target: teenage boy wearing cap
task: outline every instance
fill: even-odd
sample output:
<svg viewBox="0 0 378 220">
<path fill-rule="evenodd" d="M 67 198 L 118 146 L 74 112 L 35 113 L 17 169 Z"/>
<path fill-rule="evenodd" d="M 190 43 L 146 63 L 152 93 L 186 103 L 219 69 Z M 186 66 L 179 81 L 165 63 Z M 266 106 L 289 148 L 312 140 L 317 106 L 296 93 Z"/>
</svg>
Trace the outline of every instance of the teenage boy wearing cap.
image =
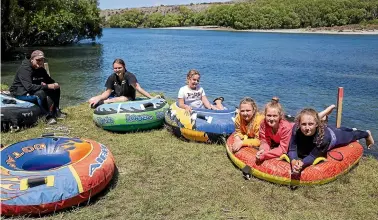
<svg viewBox="0 0 378 220">
<path fill-rule="evenodd" d="M 56 119 L 62 119 L 66 117 L 66 115 L 60 111 L 59 107 L 60 95 L 60 85 L 53 80 L 48 74 L 44 67 L 44 61 L 45 57 L 43 52 L 39 50 L 36 50 L 32 52 L 30 59 L 25 59 L 22 63 L 17 72 L 12 85 L 10 89 L 11 94 L 17 98 L 26 101 L 37 101 L 42 110 L 47 116 L 47 124 L 54 124 L 57 122 Z"/>
</svg>

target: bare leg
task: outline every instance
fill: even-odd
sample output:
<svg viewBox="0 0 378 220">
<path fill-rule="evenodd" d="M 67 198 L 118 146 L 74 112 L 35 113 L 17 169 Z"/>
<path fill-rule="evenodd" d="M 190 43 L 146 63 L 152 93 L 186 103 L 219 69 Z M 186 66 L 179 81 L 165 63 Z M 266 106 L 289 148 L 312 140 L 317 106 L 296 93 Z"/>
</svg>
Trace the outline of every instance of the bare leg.
<svg viewBox="0 0 378 220">
<path fill-rule="evenodd" d="M 319 118 L 322 120 L 327 120 L 327 116 L 331 113 L 336 106 L 333 104 L 332 104 L 322 111 L 318 113 Z"/>
<path fill-rule="evenodd" d="M 370 131 L 370 130 L 365 131 L 370 134 L 369 135 L 366 139 L 366 144 L 368 149 L 370 149 L 374 144 L 374 140 Z"/>
<path fill-rule="evenodd" d="M 124 102 L 125 102 L 129 100 L 128 98 L 124 96 L 119 96 L 121 97 L 117 97 L 105 100 L 104 101 L 105 105 L 107 103 Z"/>
<path fill-rule="evenodd" d="M 222 104 L 222 101 L 218 99 L 218 100 L 215 101 L 216 107 L 218 110 L 224 110 L 224 108 Z"/>
</svg>

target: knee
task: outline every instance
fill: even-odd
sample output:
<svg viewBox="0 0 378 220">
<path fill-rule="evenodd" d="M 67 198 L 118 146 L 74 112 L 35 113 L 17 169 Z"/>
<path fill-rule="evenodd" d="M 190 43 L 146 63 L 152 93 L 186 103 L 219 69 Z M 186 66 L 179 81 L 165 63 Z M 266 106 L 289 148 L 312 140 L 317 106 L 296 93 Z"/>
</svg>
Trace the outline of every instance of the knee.
<svg viewBox="0 0 378 220">
<path fill-rule="evenodd" d="M 129 100 L 128 98 L 124 96 L 121 96 L 119 97 L 121 102 L 125 102 Z"/>
<path fill-rule="evenodd" d="M 41 99 L 45 99 L 47 96 L 46 92 L 42 90 L 40 90 L 36 92 L 32 95 L 39 97 Z"/>
</svg>

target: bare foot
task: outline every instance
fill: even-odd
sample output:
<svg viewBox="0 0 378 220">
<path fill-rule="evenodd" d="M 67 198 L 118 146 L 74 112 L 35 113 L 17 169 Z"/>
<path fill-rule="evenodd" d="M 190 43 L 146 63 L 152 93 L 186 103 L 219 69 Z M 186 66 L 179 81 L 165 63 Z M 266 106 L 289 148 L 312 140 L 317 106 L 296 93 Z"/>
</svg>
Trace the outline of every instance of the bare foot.
<svg viewBox="0 0 378 220">
<path fill-rule="evenodd" d="M 366 139 L 366 144 L 368 149 L 370 149 L 374 144 L 374 140 L 370 131 L 371 130 L 367 130 L 367 131 L 369 135 Z"/>
<path fill-rule="evenodd" d="M 321 120 L 326 121 L 328 121 L 328 115 L 332 113 L 331 112 L 337 107 L 333 104 L 329 106 L 318 114 L 321 119 Z"/>
</svg>

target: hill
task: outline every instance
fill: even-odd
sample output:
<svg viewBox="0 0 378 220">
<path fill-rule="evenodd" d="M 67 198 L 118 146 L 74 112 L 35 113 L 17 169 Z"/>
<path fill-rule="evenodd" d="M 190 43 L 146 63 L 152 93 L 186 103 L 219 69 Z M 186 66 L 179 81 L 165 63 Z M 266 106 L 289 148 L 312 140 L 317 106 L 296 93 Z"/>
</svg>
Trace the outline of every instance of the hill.
<svg viewBox="0 0 378 220">
<path fill-rule="evenodd" d="M 183 5 L 164 5 L 149 7 L 133 8 L 113 9 L 109 9 L 101 10 L 100 13 L 100 17 L 105 17 L 106 22 L 112 15 L 114 15 L 121 14 L 129 10 L 134 9 L 140 10 L 142 13 L 147 14 L 151 14 L 155 12 L 159 12 L 163 14 L 179 12 L 179 8 L 180 6 L 184 6 L 193 11 L 194 12 L 199 12 L 205 10 L 211 6 L 216 5 L 229 5 L 234 3 L 236 1 L 230 1 L 228 2 L 220 2 L 204 3 L 192 4 L 194 3 Z"/>
</svg>

